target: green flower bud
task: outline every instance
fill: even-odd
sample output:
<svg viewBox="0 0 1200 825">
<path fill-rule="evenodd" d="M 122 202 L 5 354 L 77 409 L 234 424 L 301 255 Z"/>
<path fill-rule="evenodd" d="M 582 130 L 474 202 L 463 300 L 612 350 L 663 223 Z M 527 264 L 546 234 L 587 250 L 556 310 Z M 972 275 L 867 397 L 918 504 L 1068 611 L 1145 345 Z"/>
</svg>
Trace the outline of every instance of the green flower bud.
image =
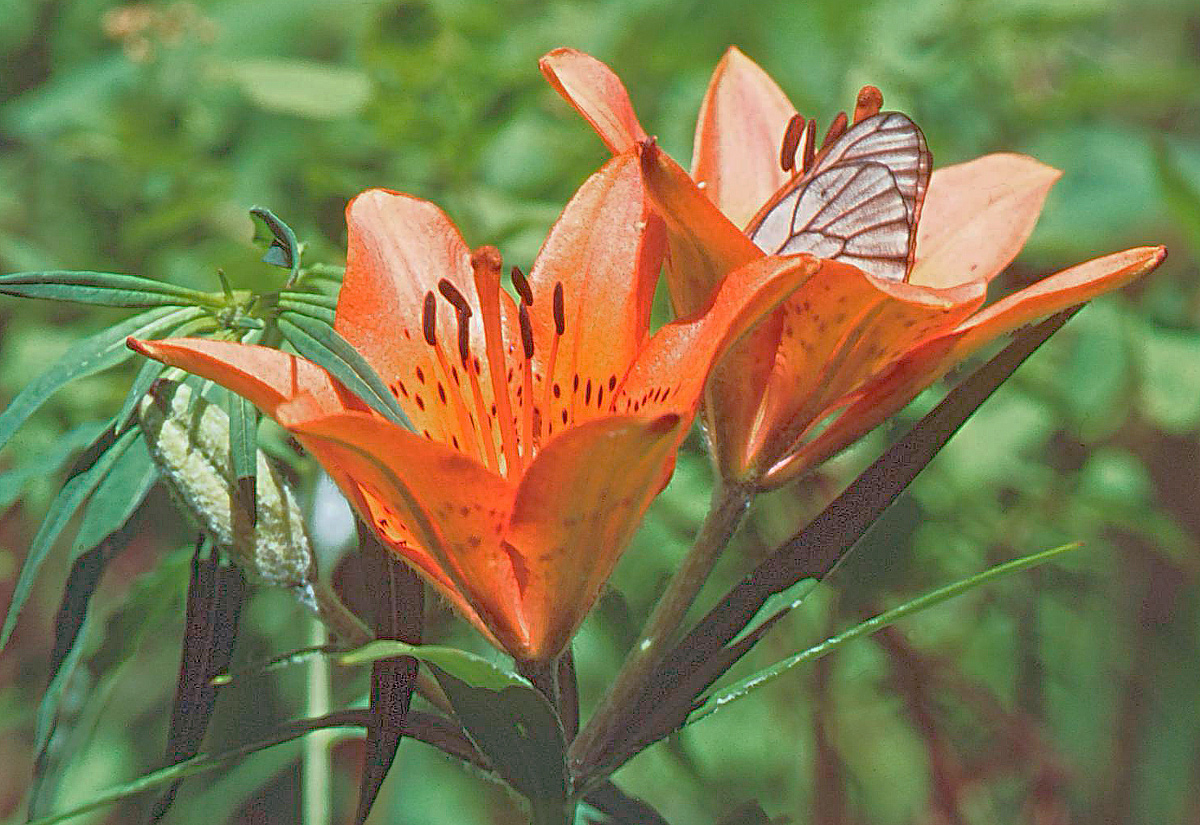
<svg viewBox="0 0 1200 825">
<path fill-rule="evenodd" d="M 280 472 L 261 450 L 257 450 L 257 521 L 253 519 L 237 494 L 230 453 L 228 415 L 221 407 L 196 396 L 185 383 L 158 382 L 140 405 L 140 422 L 152 455 L 177 497 L 209 537 L 243 569 L 264 582 L 297 589 L 301 599 L 315 609 L 313 589 L 317 576 L 314 558 L 296 497 Z"/>
</svg>

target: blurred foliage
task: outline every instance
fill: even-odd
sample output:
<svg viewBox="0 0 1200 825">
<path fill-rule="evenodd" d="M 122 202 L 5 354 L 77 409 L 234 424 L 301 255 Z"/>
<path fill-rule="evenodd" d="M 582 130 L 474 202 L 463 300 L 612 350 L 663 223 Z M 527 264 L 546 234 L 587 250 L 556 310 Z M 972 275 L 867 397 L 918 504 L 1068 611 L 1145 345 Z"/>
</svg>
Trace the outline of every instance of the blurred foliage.
<svg viewBox="0 0 1200 825">
<path fill-rule="evenodd" d="M 538 2 L 459 0 L 219 0 L 125 5 L 68 0 L 0 0 L 0 272 L 63 268 L 135 273 L 213 291 L 219 266 L 237 287 L 268 288 L 280 273 L 259 264 L 247 208 L 266 204 L 295 229 L 312 261 L 340 262 L 345 200 L 372 185 L 393 188 L 438 201 L 473 244 L 496 243 L 511 262 L 527 267 L 562 204 L 607 152 L 539 77 L 535 59 L 555 45 L 577 46 L 611 63 L 627 82 L 644 123 L 678 159 L 688 159 L 694 118 L 709 74 L 727 44 L 737 44 L 781 82 L 801 111 L 824 121 L 868 81 L 923 126 L 938 165 L 998 150 L 1025 151 L 1065 170 L 1035 235 L 1001 288 L 1110 250 L 1166 242 L 1172 258 L 1146 282 L 1085 309 L 990 401 L 811 601 L 767 637 L 743 667 L 762 667 L 891 603 L 1024 552 L 1082 539 L 1091 548 L 1064 562 L 957 599 L 796 674 L 637 757 L 616 779 L 676 823 L 710 823 L 750 801 L 795 823 L 1200 822 L 1200 495 L 1200 102 L 1200 12 L 1192 0 L 937 0 L 736 4 L 677 0 Z M 64 694 L 76 754 L 51 800 L 58 809 L 155 767 L 161 756 L 178 658 L 188 528 L 156 493 L 139 533 L 102 579 L 81 669 Z M 696 438 L 575 646 L 585 708 L 596 699 L 705 510 L 711 477 Z M 57 394 L 0 458 L 0 538 L 0 603 L 6 604 L 22 558 L 61 479 L 51 474 L 74 427 L 116 411 L 133 375 L 132 367 L 79 381 Z M 52 555 L 0 666 L 0 820 L 21 821 L 34 750 L 35 711 L 47 679 L 53 619 L 68 561 Z M 405 740 L 371 822 L 506 823 L 522 821 L 510 797 L 422 745 Z M 261 752 L 231 770 L 184 784 L 168 822 L 299 822 L 299 742 Z M 797 528 L 897 431 L 894 423 L 808 480 L 763 499 L 706 593 L 708 601 Z M 109 310 L 5 299 L 0 305 L 0 405 L 74 341 L 119 317 Z M 302 666 L 239 682 L 221 691 L 207 748 L 239 744 L 304 711 L 306 675 Z M 235 666 L 309 643 L 309 631 L 291 600 L 260 589 L 244 610 Z M 361 742 L 345 736 L 334 747 L 336 822 L 353 815 Z M 339 671 L 334 699 L 343 705 L 364 700 L 366 675 Z M 428 636 L 449 644 L 478 644 L 439 611 Z M 142 809 L 132 802 L 78 821 L 132 822 Z M 5 492 L 19 478 L 20 500 Z"/>
</svg>

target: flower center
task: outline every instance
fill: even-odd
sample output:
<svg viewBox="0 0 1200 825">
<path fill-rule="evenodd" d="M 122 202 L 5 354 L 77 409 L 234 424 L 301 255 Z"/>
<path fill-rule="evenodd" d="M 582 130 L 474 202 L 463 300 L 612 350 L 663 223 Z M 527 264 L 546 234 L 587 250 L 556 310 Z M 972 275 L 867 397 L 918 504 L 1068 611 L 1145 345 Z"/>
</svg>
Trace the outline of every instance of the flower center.
<svg viewBox="0 0 1200 825">
<path fill-rule="evenodd" d="M 446 380 L 437 384 L 438 400 L 450 409 L 462 438 L 451 436 L 452 446 L 479 457 L 488 467 L 505 476 L 519 474 L 528 466 L 542 439 L 543 422 L 540 410 L 549 409 L 553 383 L 546 379 L 543 402 L 539 405 L 534 400 L 534 334 L 530 316 L 534 294 L 519 267 L 513 267 L 512 280 L 519 297 L 516 312 L 519 342 L 504 340 L 505 307 L 511 312 L 512 300 L 502 293 L 500 282 L 500 255 L 493 247 L 483 247 L 471 256 L 483 330 L 487 377 L 483 376 L 485 362 L 472 352 L 470 325 L 474 312 L 469 301 L 450 280 L 441 279 L 436 290 L 455 313 L 457 336 L 457 359 L 450 359 L 437 335 L 438 298 L 432 290 L 425 295 L 422 318 L 424 338 Z M 562 282 L 555 284 L 551 309 L 555 329 L 543 374 L 552 377 L 561 337 L 565 329 Z M 492 399 L 489 405 L 482 380 L 488 381 Z"/>
</svg>

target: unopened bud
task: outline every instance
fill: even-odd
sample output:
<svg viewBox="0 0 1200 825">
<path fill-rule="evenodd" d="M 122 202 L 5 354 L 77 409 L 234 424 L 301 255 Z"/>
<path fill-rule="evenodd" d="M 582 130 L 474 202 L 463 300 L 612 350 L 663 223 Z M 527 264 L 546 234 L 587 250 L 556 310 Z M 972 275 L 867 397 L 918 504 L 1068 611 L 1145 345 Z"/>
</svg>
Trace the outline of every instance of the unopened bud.
<svg viewBox="0 0 1200 825">
<path fill-rule="evenodd" d="M 317 573 L 298 500 L 276 466 L 258 449 L 256 481 L 257 519 L 253 519 L 237 493 L 230 452 L 228 415 L 220 406 L 195 396 L 187 385 L 170 382 L 158 382 L 143 401 L 140 408 L 140 420 L 151 454 L 174 492 L 208 536 L 247 572 L 268 583 L 298 589 L 303 601 L 311 602 Z"/>
</svg>

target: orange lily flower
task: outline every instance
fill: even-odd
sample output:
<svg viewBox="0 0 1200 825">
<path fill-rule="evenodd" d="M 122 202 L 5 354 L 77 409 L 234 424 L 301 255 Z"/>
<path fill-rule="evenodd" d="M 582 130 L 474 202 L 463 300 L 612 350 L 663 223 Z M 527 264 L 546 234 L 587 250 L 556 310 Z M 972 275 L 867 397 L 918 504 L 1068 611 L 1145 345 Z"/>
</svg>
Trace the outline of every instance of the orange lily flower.
<svg viewBox="0 0 1200 825">
<path fill-rule="evenodd" d="M 413 432 L 376 413 L 320 366 L 277 349 L 201 339 L 131 340 L 129 346 L 150 357 L 210 379 L 248 398 L 287 429 L 322 464 L 380 539 L 418 572 L 491 641 L 521 660 L 546 661 L 560 653 L 595 599 L 646 510 L 671 475 L 676 451 L 691 424 L 712 362 L 810 275 L 818 263 L 810 256 L 760 260 L 734 273 L 702 311 L 648 334 L 650 302 L 662 257 L 662 235 L 649 220 L 635 154 L 616 157 L 583 185 L 552 229 L 527 279 L 515 271 L 519 305 L 501 287 L 500 254 L 490 246 L 471 252 L 450 220 L 431 202 L 379 189 L 360 194 L 347 208 L 349 242 L 347 266 L 334 326 L 380 375 L 413 425 Z"/>
<path fill-rule="evenodd" d="M 998 153 L 929 173 L 929 155 L 919 130 L 903 115 L 879 112 L 883 99 L 872 86 L 860 93 L 852 123 L 840 114 L 819 151 L 814 145 L 815 121 L 804 121 L 771 77 L 736 48 L 729 48 L 715 70 L 701 108 L 690 176 L 646 138 L 623 85 L 609 67 L 584 53 L 560 48 L 541 58 L 546 79 L 590 122 L 612 152 L 640 150 L 645 188 L 668 231 L 668 278 L 676 311 L 685 314 L 706 300 L 732 270 L 767 254 L 754 241 L 792 231 L 787 241 L 763 246 L 833 258 L 718 365 L 710 379 L 704 413 L 714 455 L 723 476 L 763 488 L 776 487 L 838 452 L 888 417 L 953 366 L 995 338 L 1032 321 L 1121 286 L 1155 268 L 1166 255 L 1163 247 L 1141 247 L 1101 257 L 1058 273 L 983 309 L 989 282 L 1012 261 L 1031 232 L 1058 171 L 1025 156 Z M 851 174 L 879 182 L 878 213 L 869 229 L 887 242 L 857 245 L 863 225 L 837 227 L 845 212 L 821 217 L 829 228 L 797 227 L 797 211 L 810 199 L 817 214 L 842 197 Z M 891 128 L 894 142 L 873 144 L 875 154 L 856 163 L 828 158 L 854 144 L 850 137 Z M 837 163 L 835 186 L 821 187 L 801 173 L 826 171 Z M 904 158 L 898 167 L 869 161 L 888 153 Z M 867 214 L 865 196 L 852 206 Z"/>
</svg>

